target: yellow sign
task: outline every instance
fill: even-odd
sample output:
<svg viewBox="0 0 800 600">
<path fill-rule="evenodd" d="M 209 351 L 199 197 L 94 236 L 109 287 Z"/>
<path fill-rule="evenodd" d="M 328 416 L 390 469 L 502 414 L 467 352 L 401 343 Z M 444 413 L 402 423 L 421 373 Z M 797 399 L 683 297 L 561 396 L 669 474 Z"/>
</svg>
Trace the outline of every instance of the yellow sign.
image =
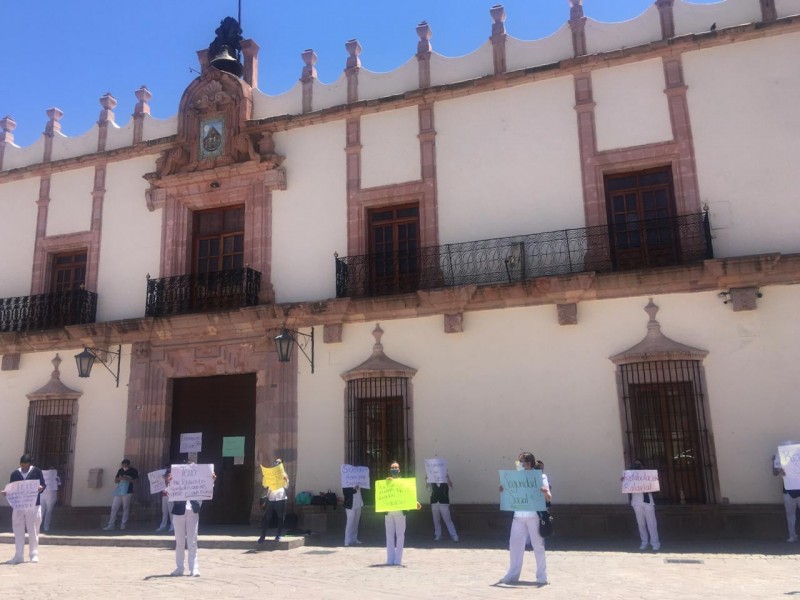
<svg viewBox="0 0 800 600">
<path fill-rule="evenodd" d="M 415 478 L 395 478 L 397 479 L 377 480 L 375 483 L 375 498 L 376 512 L 384 512 L 402 510 L 413 510 L 417 509 L 417 487 Z"/>
<path fill-rule="evenodd" d="M 283 464 L 268 468 L 261 465 L 262 477 L 262 487 L 271 489 L 272 491 L 286 486 L 285 481 L 286 475 Z"/>
</svg>

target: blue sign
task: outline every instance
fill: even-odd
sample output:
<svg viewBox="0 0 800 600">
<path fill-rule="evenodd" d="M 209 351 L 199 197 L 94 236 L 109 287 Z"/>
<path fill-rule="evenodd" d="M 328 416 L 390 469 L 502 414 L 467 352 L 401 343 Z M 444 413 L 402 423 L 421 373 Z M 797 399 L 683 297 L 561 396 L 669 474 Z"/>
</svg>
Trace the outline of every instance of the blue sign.
<svg viewBox="0 0 800 600">
<path fill-rule="evenodd" d="M 500 509 L 507 511 L 546 511 L 545 497 L 541 490 L 542 484 L 542 472 L 537 470 L 499 470 L 500 484 L 503 488 L 500 499 Z"/>
</svg>

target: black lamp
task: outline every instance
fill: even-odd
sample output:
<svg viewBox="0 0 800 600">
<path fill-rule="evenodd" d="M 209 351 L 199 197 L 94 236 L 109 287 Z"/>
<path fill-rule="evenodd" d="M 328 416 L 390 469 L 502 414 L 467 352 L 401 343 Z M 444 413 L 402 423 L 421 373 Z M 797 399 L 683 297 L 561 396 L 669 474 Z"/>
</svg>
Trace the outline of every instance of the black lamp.
<svg viewBox="0 0 800 600">
<path fill-rule="evenodd" d="M 82 352 L 75 356 L 79 378 L 89 378 L 95 361 L 99 359 L 98 352 L 107 355 L 111 355 L 116 357 L 117 365 L 116 373 L 109 368 L 104 360 L 100 359 L 101 364 L 114 376 L 116 383 L 116 387 L 119 387 L 119 377 L 121 353 L 121 344 L 117 352 L 93 348 L 85 346 Z"/>
<path fill-rule="evenodd" d="M 311 366 L 311 373 L 314 374 L 314 329 L 312 326 L 310 335 L 298 331 L 290 330 L 284 327 L 279 335 L 274 337 L 275 344 L 279 362 L 283 363 L 290 362 L 293 345 L 297 344 L 299 349 L 306 357 L 309 361 Z M 305 349 L 310 342 L 310 357 Z M 297 336 L 300 336 L 302 343 L 298 342 Z"/>
</svg>

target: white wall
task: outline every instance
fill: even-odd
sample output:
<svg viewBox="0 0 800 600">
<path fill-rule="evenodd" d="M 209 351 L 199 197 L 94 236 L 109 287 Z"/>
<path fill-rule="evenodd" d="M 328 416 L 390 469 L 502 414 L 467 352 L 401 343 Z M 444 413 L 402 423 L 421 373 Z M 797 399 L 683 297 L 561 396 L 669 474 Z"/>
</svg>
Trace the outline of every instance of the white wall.
<svg viewBox="0 0 800 600">
<path fill-rule="evenodd" d="M 114 379 L 99 364 L 88 379 L 78 379 L 74 356 L 82 349 L 78 348 L 58 352 L 62 361 L 60 367 L 62 383 L 71 389 L 84 392 L 78 401 L 78 422 L 75 441 L 72 500 L 71 506 L 96 506 L 109 504 L 114 486 L 113 479 L 124 451 L 130 355 L 130 345 L 122 346 L 122 364 L 119 389 L 115 387 Z M 22 354 L 19 371 L 0 371 L 0 397 L 3 403 L 3 417 L 0 421 L 0 473 L 3 477 L 19 466 L 18 458 L 24 452 L 29 401 L 25 395 L 37 390 L 48 383 L 53 369 L 52 361 L 56 352 Z M 88 489 L 88 476 L 90 468 L 104 468 L 103 487 L 99 489 Z"/>
<path fill-rule="evenodd" d="M 338 121 L 275 134 L 276 152 L 287 157 L 284 164 L 287 174 L 287 190 L 273 192 L 272 253 L 272 278 L 277 302 L 291 302 L 324 299 L 335 296 L 335 267 L 333 254 L 337 250 L 342 257 L 347 253 L 347 222 L 345 166 L 345 123 Z"/>
<path fill-rule="evenodd" d="M 98 277 L 98 322 L 144 316 L 146 297 L 146 276 L 159 277 L 162 209 L 151 212 L 147 209 L 144 192 L 148 185 L 141 174 L 155 170 L 155 156 L 145 156 L 122 162 L 110 163 L 107 168 Z"/>
<path fill-rule="evenodd" d="M 0 298 L 30 295 L 34 250 L 40 179 L 35 177 L 26 180 L 11 182 L 0 187 L 0 254 L 3 258 L 0 264 Z"/>
<path fill-rule="evenodd" d="M 659 58 L 645 61 L 592 71 L 592 84 L 595 107 L 595 121 L 598 151 L 666 141 L 673 138 L 665 87 L 663 64 Z"/>
<path fill-rule="evenodd" d="M 796 75 L 796 59 L 800 46 L 800 34 L 794 33 L 684 54 L 684 74 L 687 84 L 701 201 L 710 205 L 715 256 L 722 257 L 770 252 L 800 252 L 797 174 L 797 158 L 800 154 L 800 114 L 797 110 L 797 100 L 800 96 L 800 80 Z"/>
<path fill-rule="evenodd" d="M 366 188 L 417 180 L 421 179 L 418 107 L 414 106 L 390 111 L 366 115 L 361 120 L 361 187 Z"/>
<path fill-rule="evenodd" d="M 460 242 L 585 226 L 573 84 L 571 76 L 437 103 L 435 113 L 440 243 Z"/>
<path fill-rule="evenodd" d="M 555 306 L 548 306 L 466 313 L 463 334 L 444 334 L 442 317 L 382 321 L 384 350 L 391 358 L 419 370 L 413 381 L 413 441 L 420 498 L 424 498 L 424 459 L 436 455 L 448 457 L 450 474 L 456 484 L 454 503 L 497 502 L 497 469 L 510 467 L 520 450 L 529 450 L 544 461 L 557 491 L 557 503 L 625 503 L 619 489 L 623 444 L 614 366 L 608 357 L 627 349 L 644 338 L 648 317 L 644 310 L 648 297 L 622 299 L 579 303 L 577 326 L 558 326 Z M 783 286 L 763 288 L 758 311 L 735 313 L 713 293 L 681 294 L 654 297 L 664 335 L 710 353 L 704 363 L 722 495 L 734 503 L 779 503 L 781 484 L 773 479 L 768 461 L 778 441 L 798 435 L 794 425 L 800 418 L 800 402 L 786 402 L 800 391 L 800 375 L 792 364 L 800 348 L 800 324 L 793 316 L 800 297 L 800 288 Z M 338 467 L 345 459 L 344 382 L 339 375 L 366 360 L 372 351 L 374 322 L 345 325 L 342 344 L 318 344 L 314 376 L 301 364 L 299 386 L 299 465 L 297 490 L 339 488 Z"/>
<path fill-rule="evenodd" d="M 50 236 L 89 231 L 91 225 L 95 167 L 87 167 L 72 170 L 53 173 L 50 185 L 50 200 L 48 211 L 46 235 Z"/>
</svg>

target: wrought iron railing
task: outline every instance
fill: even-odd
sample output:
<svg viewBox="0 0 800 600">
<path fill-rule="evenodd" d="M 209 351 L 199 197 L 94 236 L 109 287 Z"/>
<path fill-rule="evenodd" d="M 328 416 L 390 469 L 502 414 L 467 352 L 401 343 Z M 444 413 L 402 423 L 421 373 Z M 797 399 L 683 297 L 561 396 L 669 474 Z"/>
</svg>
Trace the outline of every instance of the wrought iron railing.
<svg viewBox="0 0 800 600">
<path fill-rule="evenodd" d="M 335 258 L 337 297 L 370 297 L 469 284 L 486 284 L 509 283 L 544 276 L 560 275 L 590 271 L 603 272 L 687 264 L 714 257 L 708 215 L 703 213 L 620 224 L 573 229 L 420 248 L 409 251 Z"/>
<path fill-rule="evenodd" d="M 96 316 L 97 294 L 81 289 L 75 290 L 0 299 L 0 332 L 18 332 L 49 329 L 81 324 L 94 323 Z"/>
<path fill-rule="evenodd" d="M 189 274 L 164 278 L 147 280 L 146 316 L 154 317 L 239 308 L 258 304 L 261 280 L 261 273 L 247 267 L 207 273 Z"/>
</svg>

